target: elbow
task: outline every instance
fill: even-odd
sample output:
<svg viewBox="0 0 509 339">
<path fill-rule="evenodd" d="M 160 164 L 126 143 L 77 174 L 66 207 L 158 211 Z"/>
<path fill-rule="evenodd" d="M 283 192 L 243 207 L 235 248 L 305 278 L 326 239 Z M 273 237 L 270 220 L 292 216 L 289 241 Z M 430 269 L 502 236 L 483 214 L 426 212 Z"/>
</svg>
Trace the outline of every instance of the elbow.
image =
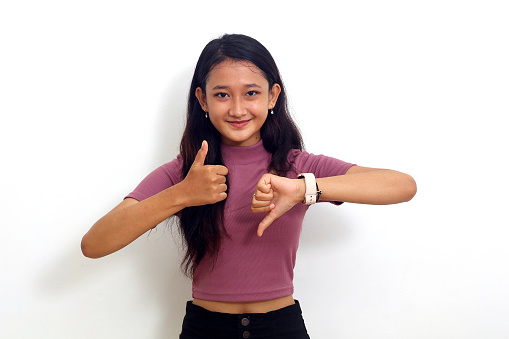
<svg viewBox="0 0 509 339">
<path fill-rule="evenodd" d="M 404 187 L 402 191 L 403 191 L 402 202 L 407 202 L 409 201 L 416 195 L 417 191 L 417 185 L 415 181 L 411 175 L 405 174 Z"/>
<path fill-rule="evenodd" d="M 82 238 L 81 245 L 81 250 L 84 256 L 88 258 L 96 259 L 101 257 L 101 255 L 99 255 L 98 256 L 97 251 L 94 250 L 94 246 L 87 240 L 87 235 L 86 235 Z"/>
</svg>

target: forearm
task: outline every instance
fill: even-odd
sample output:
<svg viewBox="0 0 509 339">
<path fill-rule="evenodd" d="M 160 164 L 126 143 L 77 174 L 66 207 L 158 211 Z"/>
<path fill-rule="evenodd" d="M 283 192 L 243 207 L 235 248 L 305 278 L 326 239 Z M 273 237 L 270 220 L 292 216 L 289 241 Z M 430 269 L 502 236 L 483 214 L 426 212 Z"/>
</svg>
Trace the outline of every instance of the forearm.
<svg viewBox="0 0 509 339">
<path fill-rule="evenodd" d="M 117 251 L 134 241 L 140 236 L 180 210 L 186 207 L 186 202 L 182 193 L 182 187 L 178 184 L 140 202 L 130 199 L 130 201 L 124 201 L 114 209 L 96 222 L 83 238 L 81 245 L 83 254 L 88 257 L 93 258 L 99 258 Z"/>
<path fill-rule="evenodd" d="M 373 170 L 369 171 L 356 173 L 333 177 L 321 178 L 316 179 L 319 189 L 323 192 L 319 200 L 330 201 L 336 201 L 356 203 L 380 205 L 387 204 L 394 204 L 408 201 L 412 199 L 416 192 L 416 186 L 415 182 L 411 176 L 404 173 L 391 170 Z"/>
</svg>

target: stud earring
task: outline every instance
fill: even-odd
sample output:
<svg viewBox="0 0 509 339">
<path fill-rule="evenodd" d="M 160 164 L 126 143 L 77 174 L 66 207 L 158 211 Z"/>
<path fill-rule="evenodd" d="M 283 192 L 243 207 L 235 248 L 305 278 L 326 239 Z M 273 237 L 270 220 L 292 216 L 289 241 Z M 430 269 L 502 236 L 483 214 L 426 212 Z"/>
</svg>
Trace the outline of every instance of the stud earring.
<svg viewBox="0 0 509 339">
<path fill-rule="evenodd" d="M 272 115 L 274 114 L 274 113 L 272 109 L 270 111 L 271 116 Z"/>
</svg>

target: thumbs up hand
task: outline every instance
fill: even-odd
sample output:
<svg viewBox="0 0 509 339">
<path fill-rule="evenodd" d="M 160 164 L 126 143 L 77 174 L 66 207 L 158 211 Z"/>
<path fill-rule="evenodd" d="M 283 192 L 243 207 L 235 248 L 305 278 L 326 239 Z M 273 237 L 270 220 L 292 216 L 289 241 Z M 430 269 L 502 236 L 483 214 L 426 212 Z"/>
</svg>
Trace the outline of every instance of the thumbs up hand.
<svg viewBox="0 0 509 339">
<path fill-rule="evenodd" d="M 269 212 L 260 223 L 257 232 L 258 236 L 262 236 L 265 229 L 269 227 L 272 223 L 295 205 L 303 201 L 305 192 L 305 184 L 303 180 L 297 179 L 290 179 L 270 174 L 264 174 L 258 182 L 255 193 L 252 198 L 251 212 L 258 213 Z"/>
<path fill-rule="evenodd" d="M 186 193 L 188 200 L 188 206 L 197 206 L 215 203 L 224 200 L 227 196 L 226 192 L 227 188 L 226 181 L 226 177 L 228 170 L 225 166 L 217 165 L 204 165 L 208 149 L 208 143 L 204 140 L 186 177 L 182 182 L 186 187 Z"/>
</svg>

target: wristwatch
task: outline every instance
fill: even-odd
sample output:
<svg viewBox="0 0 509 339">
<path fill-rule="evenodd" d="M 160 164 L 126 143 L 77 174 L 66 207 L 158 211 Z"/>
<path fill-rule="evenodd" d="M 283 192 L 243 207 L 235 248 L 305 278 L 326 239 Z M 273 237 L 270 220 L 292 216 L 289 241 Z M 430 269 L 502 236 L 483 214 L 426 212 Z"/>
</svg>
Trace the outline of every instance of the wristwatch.
<svg viewBox="0 0 509 339">
<path fill-rule="evenodd" d="M 300 179 L 304 178 L 305 182 L 306 191 L 305 194 L 305 198 L 303 202 L 301 203 L 308 205 L 310 205 L 316 203 L 319 199 L 319 197 L 322 193 L 319 189 L 315 179 L 315 177 L 313 173 L 302 173 L 298 175 L 298 179 Z"/>
</svg>

